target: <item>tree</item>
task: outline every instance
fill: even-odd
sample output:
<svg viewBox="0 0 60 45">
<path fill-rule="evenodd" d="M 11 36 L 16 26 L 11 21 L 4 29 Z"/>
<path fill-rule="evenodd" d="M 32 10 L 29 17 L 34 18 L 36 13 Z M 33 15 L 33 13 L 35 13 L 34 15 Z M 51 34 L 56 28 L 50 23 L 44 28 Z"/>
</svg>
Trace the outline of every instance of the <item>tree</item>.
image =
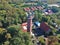
<svg viewBox="0 0 60 45">
<path fill-rule="evenodd" d="M 25 33 L 20 30 L 11 40 L 11 45 L 33 45 L 31 41 L 31 38 L 27 32 Z"/>
<path fill-rule="evenodd" d="M 41 44 L 44 45 L 45 45 L 45 41 L 43 36 L 41 36 L 38 38 Z"/>
<path fill-rule="evenodd" d="M 10 33 L 13 38 L 16 34 L 17 36 L 18 31 L 17 33 L 18 30 L 14 27 L 9 27 L 7 28 L 8 32 L 9 33 Z"/>
<path fill-rule="evenodd" d="M 41 6 L 44 4 L 42 2 L 38 1 L 38 4 L 36 5 Z"/>
<path fill-rule="evenodd" d="M 11 34 L 9 33 L 8 32 L 5 36 L 5 37 L 7 40 L 11 39 Z"/>
<path fill-rule="evenodd" d="M 37 21 L 42 21 L 42 15 L 40 14 L 42 14 L 41 10 L 37 10 L 36 12 L 35 10 L 35 14 L 34 17 L 35 15 L 34 20 Z"/>
<path fill-rule="evenodd" d="M 0 42 L 1 44 L 6 41 L 5 35 L 7 32 L 7 30 L 3 28 L 0 28 Z"/>
<path fill-rule="evenodd" d="M 11 43 L 9 41 L 5 41 L 4 44 L 1 45 L 9 45 Z"/>
<path fill-rule="evenodd" d="M 47 22 L 49 20 L 44 16 L 43 15 L 42 20 L 43 22 Z"/>
<path fill-rule="evenodd" d="M 47 45 L 59 45 L 58 40 L 56 36 L 49 36 L 48 38 L 48 42 L 49 44 Z"/>
<path fill-rule="evenodd" d="M 20 23 L 26 22 L 27 18 L 27 17 L 24 11 L 20 8 L 19 13 L 18 11 L 19 15 L 19 20 L 20 18 L 22 22 Z M 21 11 L 20 12 L 20 10 L 21 10 Z M 22 17 L 23 17 L 23 18 L 22 19 Z"/>
</svg>

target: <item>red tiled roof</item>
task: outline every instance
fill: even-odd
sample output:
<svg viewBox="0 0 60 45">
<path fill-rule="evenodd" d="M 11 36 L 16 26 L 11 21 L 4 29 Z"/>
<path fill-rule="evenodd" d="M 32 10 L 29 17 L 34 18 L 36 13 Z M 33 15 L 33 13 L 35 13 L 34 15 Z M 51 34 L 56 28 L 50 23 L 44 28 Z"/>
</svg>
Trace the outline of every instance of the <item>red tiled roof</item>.
<svg viewBox="0 0 60 45">
<path fill-rule="evenodd" d="M 36 9 L 38 8 L 34 7 L 35 10 L 38 10 Z"/>
<path fill-rule="evenodd" d="M 28 24 L 26 23 L 22 23 L 22 26 L 26 26 Z"/>
<path fill-rule="evenodd" d="M 22 23 L 22 30 L 23 32 L 27 32 L 27 23 Z"/>
<path fill-rule="evenodd" d="M 42 9 L 44 9 L 40 6 L 37 6 L 37 8 L 41 10 Z"/>
<path fill-rule="evenodd" d="M 35 10 L 34 7 L 31 7 L 31 10 L 34 11 Z"/>
<path fill-rule="evenodd" d="M 43 21 L 40 25 L 40 28 L 45 31 L 47 31 L 51 28 L 44 22 Z"/>
<path fill-rule="evenodd" d="M 26 11 L 30 11 L 30 8 L 28 7 L 23 9 Z"/>
</svg>

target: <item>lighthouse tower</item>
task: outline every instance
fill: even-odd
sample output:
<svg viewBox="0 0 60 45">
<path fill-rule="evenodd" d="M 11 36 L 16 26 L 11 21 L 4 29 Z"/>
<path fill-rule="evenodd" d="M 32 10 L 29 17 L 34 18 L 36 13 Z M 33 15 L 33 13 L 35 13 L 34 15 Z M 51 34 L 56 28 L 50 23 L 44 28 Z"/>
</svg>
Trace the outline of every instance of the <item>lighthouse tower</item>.
<svg viewBox="0 0 60 45">
<path fill-rule="evenodd" d="M 27 20 L 27 32 L 30 32 L 31 35 L 32 29 L 32 20 L 34 16 L 33 17 L 33 13 L 29 12 L 29 14 Z"/>
</svg>

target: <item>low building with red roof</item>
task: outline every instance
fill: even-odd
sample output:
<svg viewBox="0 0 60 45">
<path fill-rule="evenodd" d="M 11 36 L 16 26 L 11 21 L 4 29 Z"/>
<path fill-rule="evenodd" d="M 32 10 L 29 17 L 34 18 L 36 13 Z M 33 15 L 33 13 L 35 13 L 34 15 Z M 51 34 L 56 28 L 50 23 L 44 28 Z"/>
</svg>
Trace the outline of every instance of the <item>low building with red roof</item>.
<svg viewBox="0 0 60 45">
<path fill-rule="evenodd" d="M 23 11 L 30 11 L 30 8 L 28 7 L 23 9 L 25 10 Z"/>
<path fill-rule="evenodd" d="M 40 28 L 46 32 L 50 30 L 50 27 L 44 22 L 43 21 L 40 25 Z"/>
<path fill-rule="evenodd" d="M 38 6 L 37 5 L 37 9 L 42 10 L 43 8 L 44 7 Z"/>
<path fill-rule="evenodd" d="M 23 32 L 27 32 L 27 21 L 26 23 L 22 23 L 22 30 Z"/>
<path fill-rule="evenodd" d="M 35 7 L 34 8 L 35 10 L 39 10 Z"/>
<path fill-rule="evenodd" d="M 34 7 L 31 7 L 31 10 L 34 11 L 35 11 Z"/>
</svg>

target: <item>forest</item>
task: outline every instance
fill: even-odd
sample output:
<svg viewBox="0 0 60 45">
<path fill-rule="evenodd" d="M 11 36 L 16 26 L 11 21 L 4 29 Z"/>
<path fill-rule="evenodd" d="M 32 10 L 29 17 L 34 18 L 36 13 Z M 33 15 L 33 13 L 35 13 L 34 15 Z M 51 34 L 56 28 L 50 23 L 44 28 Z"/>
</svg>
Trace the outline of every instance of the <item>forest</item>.
<svg viewBox="0 0 60 45">
<path fill-rule="evenodd" d="M 33 44 L 31 40 L 30 34 L 27 32 L 23 32 L 21 28 L 21 24 L 28 21 L 27 20 L 26 12 L 22 9 L 27 7 L 36 6 L 34 5 L 24 5 L 24 3 L 28 0 L 0 0 L 0 45 L 33 45 Z M 59 39 L 60 41 L 60 33 L 57 32 L 55 27 L 56 26 L 52 24 L 55 23 L 59 26 L 60 26 L 60 6 L 59 8 L 55 7 L 50 8 L 55 12 L 55 13 L 52 14 L 48 16 L 44 15 L 41 14 L 44 13 L 40 10 L 33 11 L 35 12 L 35 18 L 34 16 L 33 22 L 37 21 L 42 22 L 43 21 L 47 23 L 48 23 L 48 24 L 51 28 L 53 33 L 56 33 L 57 34 L 56 38 L 53 38 L 58 40 Z M 48 9 L 49 7 L 48 6 L 43 4 L 44 3 L 39 2 L 35 2 L 38 4 L 36 5 L 42 5 L 40 6 L 44 5 L 45 6 L 44 9 Z M 42 37 L 40 38 L 39 36 L 39 40 L 42 41 L 40 42 L 45 44 L 43 38 Z M 56 45 L 59 45 L 60 43 L 56 42 Z M 52 39 L 54 36 L 51 36 Z M 57 12 L 58 13 L 56 13 L 56 12 Z M 50 40 L 51 40 L 51 39 L 50 38 Z"/>
</svg>

